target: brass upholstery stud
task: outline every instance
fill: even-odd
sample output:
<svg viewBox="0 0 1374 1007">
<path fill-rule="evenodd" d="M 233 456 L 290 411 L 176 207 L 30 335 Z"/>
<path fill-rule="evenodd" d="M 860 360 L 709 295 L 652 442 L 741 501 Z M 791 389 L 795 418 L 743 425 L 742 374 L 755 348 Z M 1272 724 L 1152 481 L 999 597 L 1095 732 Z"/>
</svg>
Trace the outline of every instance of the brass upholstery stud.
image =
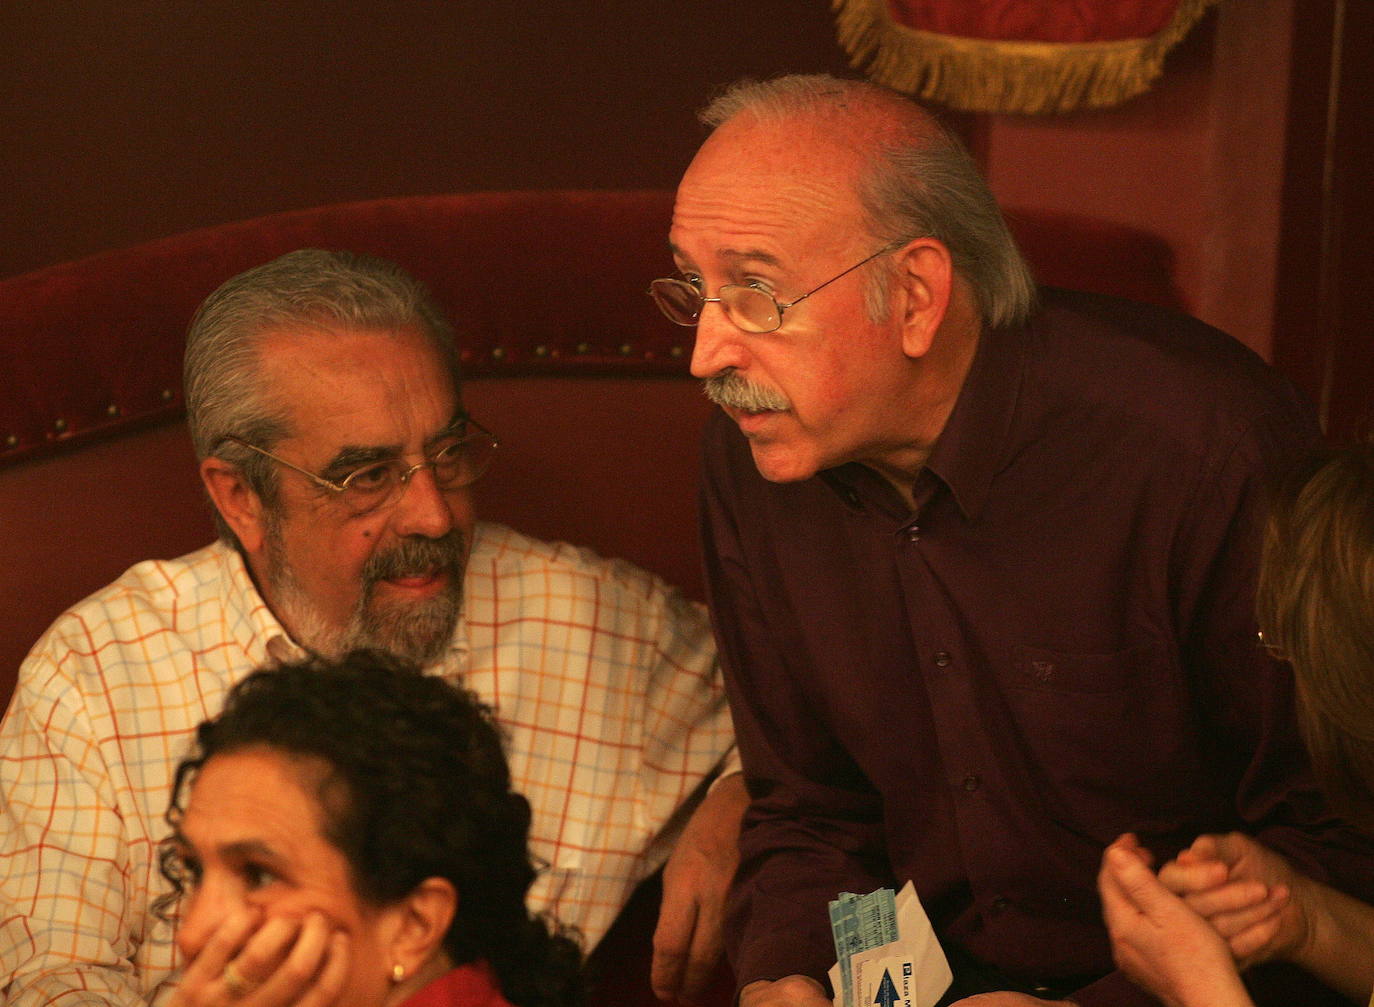
<svg viewBox="0 0 1374 1007">
<path fill-rule="evenodd" d="M 633 346 L 628 343 L 622 343 L 619 348 L 619 353 L 623 356 L 630 356 L 633 352 Z"/>
<path fill-rule="evenodd" d="M 67 429 L 68 425 L 66 420 L 62 418 L 59 418 L 54 421 L 54 428 L 58 433 L 65 432 Z"/>
<path fill-rule="evenodd" d="M 670 356 L 676 359 L 680 359 L 685 354 L 685 348 L 680 344 L 675 344 L 669 349 Z"/>
<path fill-rule="evenodd" d="M 171 401 L 174 397 L 174 392 L 170 389 L 163 389 L 160 394 L 161 399 L 164 401 Z"/>
<path fill-rule="evenodd" d="M 504 358 L 506 354 L 505 348 L 499 346 L 493 348 L 491 351 L 491 356 L 495 359 L 499 360 Z"/>
<path fill-rule="evenodd" d="M 107 416 L 114 417 L 118 416 L 120 413 L 119 407 L 115 404 L 112 403 L 107 406 L 105 411 Z"/>
<path fill-rule="evenodd" d="M 580 342 L 576 345 L 575 349 L 578 354 L 589 354 L 591 351 L 591 347 L 589 343 L 585 342 Z"/>
<path fill-rule="evenodd" d="M 19 442 L 18 436 L 14 434 L 9 434 L 6 438 L 6 446 L 11 448 L 17 446 Z"/>
<path fill-rule="evenodd" d="M 539 344 L 534 349 L 535 356 L 540 357 L 547 357 L 549 354 L 549 348 L 543 344 Z"/>
</svg>

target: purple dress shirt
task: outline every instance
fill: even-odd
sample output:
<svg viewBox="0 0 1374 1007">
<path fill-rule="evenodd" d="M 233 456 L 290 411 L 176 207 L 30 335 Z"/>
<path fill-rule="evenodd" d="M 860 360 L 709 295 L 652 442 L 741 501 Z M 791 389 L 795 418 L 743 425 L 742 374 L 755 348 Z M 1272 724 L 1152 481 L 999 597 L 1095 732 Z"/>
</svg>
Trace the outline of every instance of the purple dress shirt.
<svg viewBox="0 0 1374 1007">
<path fill-rule="evenodd" d="M 706 433 L 702 519 L 710 601 L 751 796 L 728 923 L 739 983 L 799 973 L 822 979 L 834 959 L 825 904 L 837 894 L 913 882 L 943 942 L 1031 985 L 1073 990 L 1081 1004 L 1153 1003 L 1113 969 L 1094 881 L 1104 847 L 1125 830 L 1167 858 L 1201 832 L 1243 829 L 1294 859 L 1314 875 L 1367 896 L 1374 893 L 1374 845 L 1323 813 L 1294 729 L 1290 673 L 1258 648 L 1252 606 L 1266 476 L 1313 444 L 1319 435 L 1308 411 L 1285 382 L 1241 344 L 1193 319 L 1106 298 L 1048 290 L 1030 326 L 985 334 L 952 414 L 915 486 L 915 511 L 875 472 L 854 463 L 792 485 L 764 481 L 737 426 L 718 413 Z"/>
</svg>

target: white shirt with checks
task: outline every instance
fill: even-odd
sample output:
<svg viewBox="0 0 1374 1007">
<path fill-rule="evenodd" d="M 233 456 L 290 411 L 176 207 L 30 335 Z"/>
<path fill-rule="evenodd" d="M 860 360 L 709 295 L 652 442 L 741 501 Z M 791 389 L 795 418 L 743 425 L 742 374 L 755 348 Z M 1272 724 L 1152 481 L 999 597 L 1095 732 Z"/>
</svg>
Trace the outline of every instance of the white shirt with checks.
<svg viewBox="0 0 1374 1007">
<path fill-rule="evenodd" d="M 171 928 L 149 915 L 148 903 L 166 889 L 156 864 L 173 772 L 198 722 L 217 713 L 230 686 L 281 650 L 286 635 L 256 590 L 238 553 L 219 543 L 176 560 L 144 562 L 61 616 L 21 665 L 18 688 L 0 730 L 0 985 L 12 1005 L 132 1004 L 167 999 L 176 962 Z M 639 881 L 663 863 L 674 837 L 664 832 L 674 813 L 732 752 L 733 737 L 705 611 L 630 564 L 562 545 L 537 542 L 499 525 L 479 524 L 465 580 L 464 610 L 449 653 L 434 671 L 464 684 L 493 707 L 508 736 L 513 780 L 533 804 L 532 851 L 549 864 L 530 893 L 531 908 L 550 910 L 594 947 Z"/>
</svg>

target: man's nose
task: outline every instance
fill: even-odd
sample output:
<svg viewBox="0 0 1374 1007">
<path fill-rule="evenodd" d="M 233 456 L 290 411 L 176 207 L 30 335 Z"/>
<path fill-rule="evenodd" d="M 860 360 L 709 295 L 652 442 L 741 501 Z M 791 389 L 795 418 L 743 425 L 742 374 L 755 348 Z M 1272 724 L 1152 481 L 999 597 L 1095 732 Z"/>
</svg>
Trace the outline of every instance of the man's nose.
<svg viewBox="0 0 1374 1007">
<path fill-rule="evenodd" d="M 713 302 L 704 304 L 696 328 L 696 336 L 691 361 L 690 370 L 693 376 L 704 379 L 720 373 L 730 368 L 742 369 L 746 363 L 748 355 L 743 340 L 743 332 L 733 322 L 721 304 Z"/>
<path fill-rule="evenodd" d="M 416 535 L 428 538 L 439 538 L 447 534 L 455 525 L 452 497 L 456 495 L 451 491 L 446 493 L 436 482 L 432 467 L 426 466 L 415 471 L 404 487 L 395 508 L 393 524 L 398 535 Z"/>
</svg>

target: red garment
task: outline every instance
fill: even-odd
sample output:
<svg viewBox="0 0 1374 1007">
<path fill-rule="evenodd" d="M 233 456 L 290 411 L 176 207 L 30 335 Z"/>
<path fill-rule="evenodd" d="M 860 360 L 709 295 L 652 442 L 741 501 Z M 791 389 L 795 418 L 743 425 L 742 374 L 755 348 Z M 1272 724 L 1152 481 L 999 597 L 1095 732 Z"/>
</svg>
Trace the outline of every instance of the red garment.
<svg viewBox="0 0 1374 1007">
<path fill-rule="evenodd" d="M 502 995 L 490 968 L 484 961 L 456 967 L 428 984 L 419 991 L 404 1001 L 401 1007 L 513 1007 Z"/>
</svg>

